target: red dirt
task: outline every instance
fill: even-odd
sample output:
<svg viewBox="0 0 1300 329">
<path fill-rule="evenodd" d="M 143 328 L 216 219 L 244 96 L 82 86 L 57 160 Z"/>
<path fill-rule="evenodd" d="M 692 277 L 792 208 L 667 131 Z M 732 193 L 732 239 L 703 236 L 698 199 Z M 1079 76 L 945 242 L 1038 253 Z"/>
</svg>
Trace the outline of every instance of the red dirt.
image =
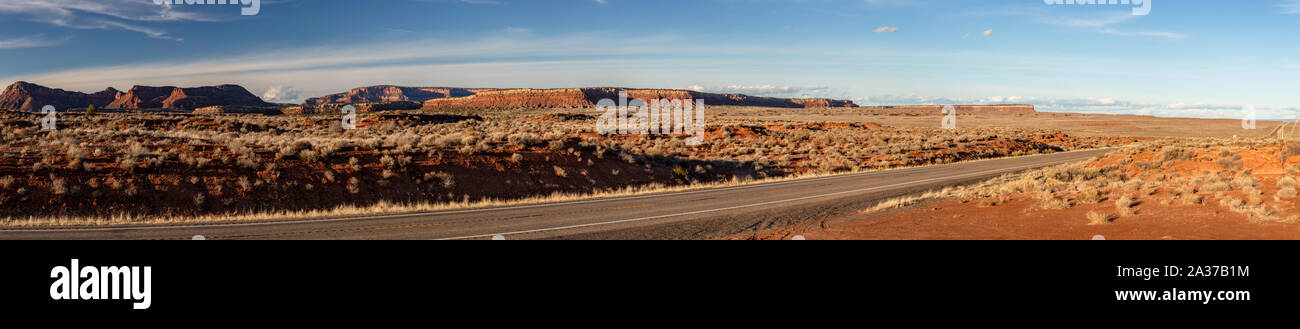
<svg viewBox="0 0 1300 329">
<path fill-rule="evenodd" d="M 788 239 L 796 234 L 812 240 L 1088 240 L 1099 234 L 1110 240 L 1162 240 L 1300 239 L 1300 224 L 1278 223 L 1252 223 L 1245 216 L 1218 208 L 1198 205 L 1175 205 L 1145 204 L 1137 206 L 1139 215 L 1120 218 L 1108 225 L 1088 225 L 1087 212 L 1094 210 L 1113 211 L 1113 203 L 1085 205 L 1063 210 L 1036 210 L 1026 214 L 1024 209 L 1034 207 L 1037 201 L 1025 196 L 995 207 L 982 208 L 966 200 L 948 200 L 875 215 L 853 215 L 825 220 L 812 224 L 782 229 L 757 235 L 732 237 L 738 239 Z"/>
</svg>

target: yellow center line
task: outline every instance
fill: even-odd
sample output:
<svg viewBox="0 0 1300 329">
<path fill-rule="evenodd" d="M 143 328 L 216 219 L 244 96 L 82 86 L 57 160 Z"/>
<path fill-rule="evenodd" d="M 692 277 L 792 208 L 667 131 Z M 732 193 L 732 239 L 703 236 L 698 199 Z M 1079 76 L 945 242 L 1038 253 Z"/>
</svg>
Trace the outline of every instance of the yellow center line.
<svg viewBox="0 0 1300 329">
<path fill-rule="evenodd" d="M 624 210 L 628 209 L 645 208 L 650 207 L 655 205 L 653 204 L 642 204 L 644 205 L 630 206 L 621 207 L 613 208 L 608 209 L 610 210 Z"/>
</svg>

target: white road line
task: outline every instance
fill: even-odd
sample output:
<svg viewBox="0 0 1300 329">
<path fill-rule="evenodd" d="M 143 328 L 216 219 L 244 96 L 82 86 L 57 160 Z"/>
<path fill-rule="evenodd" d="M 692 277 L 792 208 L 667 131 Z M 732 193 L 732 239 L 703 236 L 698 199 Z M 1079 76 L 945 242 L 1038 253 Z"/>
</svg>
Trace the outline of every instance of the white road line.
<svg viewBox="0 0 1300 329">
<path fill-rule="evenodd" d="M 945 177 L 939 177 L 875 187 L 796 198 L 729 207 L 695 211 L 674 214 L 662 215 L 595 223 L 582 224 L 539 229 L 468 236 L 437 239 L 435 240 L 455 240 L 476 239 L 497 236 L 505 236 L 546 232 L 591 227 L 666 218 L 746 208 L 834 196 L 853 193 L 858 193 L 934 181 L 984 175 L 989 173 L 1018 171 L 1023 169 L 1049 166 L 1070 161 L 1066 160 L 1057 163 L 1029 165 L 1005 169 L 991 170 Z"/>
<path fill-rule="evenodd" d="M 348 221 L 392 219 L 427 216 L 440 216 L 471 213 L 539 208 L 605 202 L 610 202 L 685 195 L 786 185 L 836 179 L 851 178 L 889 174 L 896 174 L 945 168 L 944 165 L 878 171 L 767 183 L 702 190 L 599 199 L 503 207 L 420 213 L 338 218 L 241 223 L 177 225 L 162 225 L 94 228 L 55 228 L 33 229 L 0 229 L 0 233 L 88 232 L 109 232 L 176 229 L 226 228 L 325 223 Z M 1012 161 L 1020 159 L 1029 159 L 1033 157 L 990 159 L 952 164 L 954 166 L 1001 160 Z M 1105 148 L 1057 153 L 1043 156 L 1062 155 L 1078 152 L 1101 151 Z"/>
</svg>

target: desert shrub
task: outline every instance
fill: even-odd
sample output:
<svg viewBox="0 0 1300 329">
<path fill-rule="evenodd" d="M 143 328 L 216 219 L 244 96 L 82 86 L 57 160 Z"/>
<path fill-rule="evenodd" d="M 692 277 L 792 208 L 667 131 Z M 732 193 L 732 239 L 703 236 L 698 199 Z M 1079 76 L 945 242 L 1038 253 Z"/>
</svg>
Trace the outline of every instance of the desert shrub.
<svg viewBox="0 0 1300 329">
<path fill-rule="evenodd" d="M 249 179 L 246 177 L 241 177 L 237 180 L 237 184 L 240 186 L 241 190 L 246 192 L 252 190 L 253 186 Z"/>
<path fill-rule="evenodd" d="M 1089 225 L 1103 225 L 1112 223 L 1114 219 L 1113 215 L 1103 213 L 1095 211 L 1090 211 L 1085 215 L 1089 221 Z"/>
<path fill-rule="evenodd" d="M 1095 189 L 1088 189 L 1083 191 L 1082 191 L 1077 195 L 1076 199 L 1084 203 L 1096 203 L 1100 202 L 1104 199 L 1103 195 L 1099 190 Z"/>
<path fill-rule="evenodd" d="M 361 181 L 355 177 L 350 177 L 346 187 L 351 194 L 359 194 L 361 187 Z"/>
<path fill-rule="evenodd" d="M 1227 191 L 1231 190 L 1231 186 L 1225 182 L 1216 182 L 1204 186 L 1202 189 L 1203 191 L 1214 192 L 1220 192 Z"/>
<path fill-rule="evenodd" d="M 1242 189 L 1249 187 L 1253 187 L 1258 185 L 1258 180 L 1252 177 L 1238 177 L 1232 181 L 1232 186 Z"/>
<path fill-rule="evenodd" d="M 424 180 L 428 181 L 437 178 L 441 183 L 444 188 L 450 189 L 454 187 L 456 183 L 453 175 L 449 173 L 443 172 L 432 172 L 424 174 Z"/>
<path fill-rule="evenodd" d="M 1134 202 L 1133 198 L 1128 196 L 1124 196 L 1116 200 L 1115 204 L 1120 216 L 1129 216 L 1134 214 L 1133 206 Z"/>
<path fill-rule="evenodd" d="M 1225 198 L 1220 201 L 1220 205 L 1227 207 L 1231 209 L 1237 209 L 1242 207 L 1245 205 L 1245 201 L 1233 198 Z"/>
<path fill-rule="evenodd" d="M 120 169 L 130 172 L 135 170 L 138 166 L 137 161 L 132 158 L 123 158 L 118 163 Z"/>
<path fill-rule="evenodd" d="M 1161 168 L 1163 163 L 1156 161 L 1150 162 L 1136 162 L 1135 165 L 1141 169 L 1146 170 L 1156 170 Z"/>
<path fill-rule="evenodd" d="M 1288 187 L 1280 189 L 1276 194 L 1276 197 L 1280 199 L 1288 199 L 1293 198 L 1300 194 L 1295 187 Z"/>
<path fill-rule="evenodd" d="M 1231 159 L 1224 158 L 1217 161 L 1223 170 L 1230 170 L 1239 169 L 1243 167 L 1243 163 L 1241 162 L 1231 160 Z"/>
<path fill-rule="evenodd" d="M 123 154 L 124 155 L 132 159 L 136 159 L 146 154 L 150 153 L 149 149 L 143 146 L 140 142 L 136 141 L 131 141 L 128 145 Z"/>
<path fill-rule="evenodd" d="M 563 178 L 567 178 L 568 177 L 567 173 L 564 168 L 562 168 L 558 166 L 553 166 L 554 173 L 558 176 Z"/>
<path fill-rule="evenodd" d="M 1161 162 L 1165 162 L 1179 160 L 1190 160 L 1195 158 L 1195 153 L 1182 147 L 1174 146 L 1167 146 L 1161 150 Z"/>
<path fill-rule="evenodd" d="M 1048 198 L 1043 200 L 1040 206 L 1044 209 L 1066 209 L 1071 207 L 1072 205 L 1068 200 L 1052 197 L 1054 198 Z"/>
<path fill-rule="evenodd" d="M 299 159 L 309 162 L 319 162 L 320 158 L 319 154 L 315 151 L 311 150 L 301 150 L 298 155 Z"/>
<path fill-rule="evenodd" d="M 51 185 L 50 189 L 52 194 L 59 195 L 64 195 L 68 194 L 68 189 L 66 185 L 66 180 L 62 178 L 57 178 L 51 177 Z"/>
<path fill-rule="evenodd" d="M 1197 205 L 1202 204 L 1203 200 L 1201 196 L 1194 194 L 1185 194 L 1182 198 L 1183 204 L 1193 205 Z"/>
<path fill-rule="evenodd" d="M 1276 186 L 1281 187 L 1289 187 L 1296 186 L 1297 182 L 1294 178 L 1290 177 L 1283 177 L 1279 179 L 1278 179 L 1276 183 Z"/>
</svg>

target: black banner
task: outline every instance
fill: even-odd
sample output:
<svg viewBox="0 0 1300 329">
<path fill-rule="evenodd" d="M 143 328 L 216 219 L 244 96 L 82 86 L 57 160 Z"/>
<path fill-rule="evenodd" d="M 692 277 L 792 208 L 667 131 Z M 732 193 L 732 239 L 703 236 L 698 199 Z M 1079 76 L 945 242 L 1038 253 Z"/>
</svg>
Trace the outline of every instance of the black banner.
<svg viewBox="0 0 1300 329">
<path fill-rule="evenodd" d="M 484 313 L 541 314 L 574 308 L 620 314 L 649 314 L 671 309 L 733 307 L 833 313 L 886 306 L 880 310 L 965 312 L 1011 310 L 1041 314 L 1088 312 L 1249 312 L 1288 307 L 1297 295 L 1295 264 L 1275 251 L 1286 250 L 1282 242 L 834 242 L 792 241 L 757 243 L 690 242 L 614 242 L 596 246 L 589 242 L 530 242 L 508 241 L 454 242 L 72 242 L 0 242 L 8 252 L 1 280 L 6 283 L 5 308 L 18 315 L 91 314 L 113 318 L 164 318 L 214 315 L 232 310 L 276 317 L 387 314 L 415 316 L 432 312 L 452 318 Z M 139 299 L 97 300 L 53 299 L 56 267 L 70 267 L 74 258 L 79 267 L 149 267 L 149 307 L 133 309 Z M 1154 290 L 1156 300 L 1120 300 L 1119 296 L 1142 298 Z"/>
</svg>

